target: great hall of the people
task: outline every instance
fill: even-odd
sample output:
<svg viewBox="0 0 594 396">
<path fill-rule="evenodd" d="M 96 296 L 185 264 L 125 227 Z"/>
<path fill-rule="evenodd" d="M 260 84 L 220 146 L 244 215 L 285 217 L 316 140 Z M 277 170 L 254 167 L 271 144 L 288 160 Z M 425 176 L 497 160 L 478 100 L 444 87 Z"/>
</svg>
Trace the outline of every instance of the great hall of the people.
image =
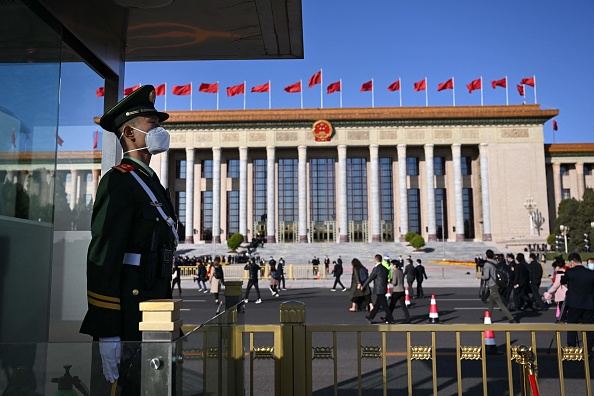
<svg viewBox="0 0 594 396">
<path fill-rule="evenodd" d="M 255 236 L 265 236 L 269 243 L 369 242 L 402 240 L 406 232 L 413 231 L 430 240 L 462 241 L 466 240 L 503 242 L 525 238 L 544 240 L 549 235 L 559 202 L 567 198 L 581 199 L 585 188 L 594 186 L 594 144 L 544 144 L 543 125 L 558 114 L 558 110 L 544 110 L 538 105 L 502 106 L 359 108 L 187 111 L 172 111 L 164 126 L 171 132 L 171 148 L 168 153 L 154 156 L 150 164 L 170 192 L 180 218 L 180 240 L 189 243 L 223 242 L 234 233 L 241 232 L 248 241 Z M 69 205 L 92 202 L 101 171 L 101 150 L 59 152 L 57 171 L 64 181 Z M 26 189 L 48 190 L 48 169 L 19 169 L 17 165 L 5 165 L 7 178 L 22 181 Z M 46 177 L 32 178 L 34 172 L 40 172 Z"/>
</svg>

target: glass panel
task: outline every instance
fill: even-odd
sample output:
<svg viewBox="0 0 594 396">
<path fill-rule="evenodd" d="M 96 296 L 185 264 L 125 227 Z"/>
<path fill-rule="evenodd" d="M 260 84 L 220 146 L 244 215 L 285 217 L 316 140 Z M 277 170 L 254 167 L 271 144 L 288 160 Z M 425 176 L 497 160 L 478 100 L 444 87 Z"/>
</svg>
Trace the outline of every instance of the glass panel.
<svg viewBox="0 0 594 396">
<path fill-rule="evenodd" d="M 213 191 L 204 191 L 200 194 L 202 194 L 201 201 L 202 205 L 201 210 L 202 215 L 201 218 L 201 228 L 200 230 L 201 234 L 200 239 L 206 241 L 212 241 L 212 231 L 213 209 Z"/>
<path fill-rule="evenodd" d="M 446 189 L 442 188 L 435 188 L 435 211 L 436 215 L 437 239 L 448 238 L 447 204 Z"/>
<path fill-rule="evenodd" d="M 471 164 L 472 166 L 472 161 L 471 157 L 467 156 L 462 156 L 461 159 L 461 165 L 462 175 L 471 175 L 472 173 L 472 169 Z"/>
<path fill-rule="evenodd" d="M 228 162 L 227 173 L 227 177 L 230 178 L 235 179 L 239 179 L 240 175 L 240 161 L 238 160 L 229 160 Z"/>
<path fill-rule="evenodd" d="M 348 220 L 357 221 L 367 220 L 367 189 L 366 166 L 366 158 L 347 158 L 347 200 Z"/>
<path fill-rule="evenodd" d="M 335 221 L 336 213 L 335 200 L 335 175 L 334 170 L 335 160 L 330 158 L 324 159 L 311 159 L 310 162 L 310 195 L 311 221 Z"/>
<path fill-rule="evenodd" d="M 408 157 L 406 158 L 407 170 L 407 175 L 410 176 L 418 176 L 419 172 L 418 159 L 418 157 Z"/>
<path fill-rule="evenodd" d="M 212 179 L 213 177 L 213 160 L 203 160 L 202 163 L 202 173 L 201 177 L 207 179 Z"/>
<path fill-rule="evenodd" d="M 228 208 L 227 225 L 227 232 L 228 238 L 234 234 L 239 232 L 239 191 L 235 190 L 227 192 L 227 204 Z"/>
<path fill-rule="evenodd" d="M 464 237 L 467 239 L 472 239 L 475 237 L 474 226 L 473 203 L 473 188 L 463 188 L 463 207 L 464 229 Z"/>
<path fill-rule="evenodd" d="M 253 175 L 253 223 L 257 236 L 265 237 L 267 235 L 260 235 L 260 233 L 265 234 L 267 233 L 263 230 L 265 226 L 267 213 L 267 159 L 257 159 L 252 161 Z"/>
<path fill-rule="evenodd" d="M 408 210 L 409 226 L 409 230 L 418 234 L 421 232 L 420 227 L 420 198 L 419 189 L 407 189 L 408 201 Z"/>
<path fill-rule="evenodd" d="M 185 179 L 186 177 L 186 160 L 178 160 L 175 162 L 176 170 L 175 168 L 176 175 L 176 179 Z"/>
<path fill-rule="evenodd" d="M 392 158 L 379 158 L 380 175 L 379 179 L 380 197 L 380 205 L 381 211 L 380 216 L 380 220 L 393 221 L 394 217 L 393 198 L 393 188 L 392 165 Z"/>
<path fill-rule="evenodd" d="M 445 159 L 442 157 L 434 157 L 434 172 L 435 176 L 444 176 L 445 174 Z"/>
</svg>

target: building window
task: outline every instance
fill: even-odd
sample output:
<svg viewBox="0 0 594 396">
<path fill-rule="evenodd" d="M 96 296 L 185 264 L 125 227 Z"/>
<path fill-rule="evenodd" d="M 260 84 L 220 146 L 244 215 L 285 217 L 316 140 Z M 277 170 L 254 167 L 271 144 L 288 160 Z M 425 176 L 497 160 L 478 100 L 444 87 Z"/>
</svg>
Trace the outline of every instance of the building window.
<svg viewBox="0 0 594 396">
<path fill-rule="evenodd" d="M 471 157 L 467 156 L 462 156 L 461 159 L 461 172 L 463 176 L 472 174 L 472 161 Z"/>
<path fill-rule="evenodd" d="M 438 239 L 448 238 L 447 202 L 446 189 L 442 188 L 435 188 L 435 211 L 437 232 L 436 233 Z"/>
<path fill-rule="evenodd" d="M 569 170 L 568 165 L 564 164 L 561 164 L 560 167 L 560 174 L 561 176 L 565 176 L 569 174 Z"/>
<path fill-rule="evenodd" d="M 238 179 L 240 176 L 240 161 L 238 160 L 230 160 L 228 161 L 227 172 L 227 177 L 233 179 Z"/>
<path fill-rule="evenodd" d="M 253 211 L 252 209 L 253 217 L 253 224 L 255 225 L 261 222 L 266 223 L 267 203 L 267 159 L 259 159 L 257 160 L 253 160 L 252 166 L 253 172 Z"/>
<path fill-rule="evenodd" d="M 434 175 L 437 176 L 444 176 L 445 174 L 445 161 L 444 157 L 434 157 Z"/>
<path fill-rule="evenodd" d="M 278 159 L 278 220 L 284 222 L 292 222 L 298 220 L 298 159 Z"/>
<path fill-rule="evenodd" d="M 186 192 L 184 191 L 180 191 L 176 192 L 176 212 L 178 217 L 178 221 L 182 224 L 185 225 L 186 221 Z"/>
<path fill-rule="evenodd" d="M 464 231 L 464 239 L 474 239 L 475 237 L 474 227 L 473 208 L 473 188 L 463 188 L 463 209 Z"/>
<path fill-rule="evenodd" d="M 86 176 L 85 181 L 86 179 L 86 183 L 91 183 L 93 180 L 92 173 L 87 173 Z M 585 166 L 584 169 L 586 168 Z"/>
<path fill-rule="evenodd" d="M 421 232 L 420 223 L 421 225 L 420 210 L 420 189 L 407 189 L 408 201 L 408 209 L 409 231 L 416 232 L 414 233 L 420 234 Z"/>
<path fill-rule="evenodd" d="M 92 194 L 86 194 L 84 195 L 85 203 L 86 205 L 90 205 L 92 201 Z"/>
<path fill-rule="evenodd" d="M 379 178 L 380 200 L 380 220 L 390 221 L 394 220 L 393 190 L 392 158 L 379 158 Z"/>
<path fill-rule="evenodd" d="M 175 175 L 176 179 L 186 179 L 186 160 L 177 160 L 175 163 Z"/>
<path fill-rule="evenodd" d="M 590 164 L 584 164 L 583 167 L 583 172 L 584 176 L 591 175 L 592 169 Z"/>
<path fill-rule="evenodd" d="M 407 157 L 406 159 L 407 173 L 408 176 L 418 176 L 419 174 L 419 170 L 418 157 Z"/>
<path fill-rule="evenodd" d="M 228 211 L 227 220 L 227 232 L 228 238 L 235 233 L 239 233 L 239 191 L 235 190 L 227 191 L 227 207 Z"/>
<path fill-rule="evenodd" d="M 367 220 L 367 188 L 366 165 L 366 158 L 347 158 L 347 212 L 348 210 L 347 219 L 353 221 L 360 221 Z"/>
<path fill-rule="evenodd" d="M 323 158 L 319 159 L 310 159 L 310 197 L 311 221 L 335 221 L 336 217 L 335 176 L 335 160 L 330 158 Z"/>
<path fill-rule="evenodd" d="M 67 174 L 66 172 L 65 183 L 70 183 L 72 180 L 72 173 L 68 172 Z"/>
<path fill-rule="evenodd" d="M 213 160 L 203 160 L 202 163 L 202 175 L 201 177 L 205 179 L 212 179 L 213 177 Z"/>
<path fill-rule="evenodd" d="M 564 188 L 562 190 L 562 200 L 568 199 L 572 198 L 571 197 L 570 189 Z"/>
<path fill-rule="evenodd" d="M 201 199 L 201 234 L 200 239 L 206 241 L 212 241 L 213 210 L 213 191 L 203 191 Z"/>
</svg>

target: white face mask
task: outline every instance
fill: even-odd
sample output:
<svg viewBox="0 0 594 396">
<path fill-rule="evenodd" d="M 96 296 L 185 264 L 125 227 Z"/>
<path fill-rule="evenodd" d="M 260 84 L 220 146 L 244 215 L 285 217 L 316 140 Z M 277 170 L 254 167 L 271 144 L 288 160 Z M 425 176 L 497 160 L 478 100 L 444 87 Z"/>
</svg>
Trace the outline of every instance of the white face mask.
<svg viewBox="0 0 594 396">
<path fill-rule="evenodd" d="M 594 263 L 588 263 L 587 265 L 589 270 L 594 270 Z"/>
<path fill-rule="evenodd" d="M 145 147 L 135 149 L 124 152 L 124 154 L 135 151 L 142 150 L 146 148 L 150 154 L 154 155 L 168 151 L 170 142 L 170 136 L 167 130 L 161 127 L 157 127 L 152 129 L 147 132 L 141 130 L 133 127 L 130 128 L 140 132 L 146 134 L 146 142 L 147 146 Z"/>
</svg>

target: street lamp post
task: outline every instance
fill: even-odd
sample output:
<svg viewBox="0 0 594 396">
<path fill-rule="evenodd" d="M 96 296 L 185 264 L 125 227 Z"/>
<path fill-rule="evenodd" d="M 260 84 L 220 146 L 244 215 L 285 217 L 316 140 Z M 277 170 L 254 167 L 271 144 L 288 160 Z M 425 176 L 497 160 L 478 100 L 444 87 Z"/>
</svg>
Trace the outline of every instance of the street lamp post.
<svg viewBox="0 0 594 396">
<path fill-rule="evenodd" d="M 534 224 L 533 217 L 537 206 L 532 196 L 530 194 L 526 199 L 524 205 L 529 214 L 530 228 L 530 235 L 534 235 Z"/>
<path fill-rule="evenodd" d="M 560 225 L 560 230 L 562 234 L 564 237 L 565 253 L 567 254 L 568 252 L 567 237 L 568 232 L 569 234 L 569 228 L 568 226 Z"/>
</svg>

